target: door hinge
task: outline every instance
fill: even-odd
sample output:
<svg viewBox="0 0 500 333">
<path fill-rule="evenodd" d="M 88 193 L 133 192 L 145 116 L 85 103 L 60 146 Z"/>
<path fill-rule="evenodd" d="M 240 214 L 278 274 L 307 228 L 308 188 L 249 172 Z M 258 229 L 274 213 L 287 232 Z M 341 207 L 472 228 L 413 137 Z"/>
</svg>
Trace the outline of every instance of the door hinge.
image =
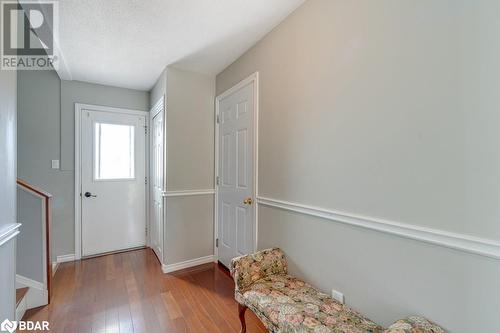
<svg viewBox="0 0 500 333">
<path fill-rule="evenodd" d="M 216 116 L 216 121 L 218 125 L 220 122 L 220 118 L 218 113 Z"/>
<path fill-rule="evenodd" d="M 219 186 L 220 184 L 220 178 L 218 175 L 216 178 L 216 185 Z"/>
<path fill-rule="evenodd" d="M 216 242 L 216 246 L 218 249 L 219 245 L 219 240 L 217 237 Z"/>
<path fill-rule="evenodd" d="M 149 178 L 145 177 L 145 184 L 148 184 L 148 179 Z"/>
<path fill-rule="evenodd" d="M 145 130 L 145 134 L 149 133 L 148 132 L 148 127 L 146 126 L 144 126 Z"/>
</svg>

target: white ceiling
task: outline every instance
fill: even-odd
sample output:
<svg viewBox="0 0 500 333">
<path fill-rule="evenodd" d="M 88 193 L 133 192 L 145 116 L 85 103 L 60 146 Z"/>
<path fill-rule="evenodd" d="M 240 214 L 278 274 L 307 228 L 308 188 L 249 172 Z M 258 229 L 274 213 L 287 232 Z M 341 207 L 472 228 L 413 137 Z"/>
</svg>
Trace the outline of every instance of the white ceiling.
<svg viewBox="0 0 500 333">
<path fill-rule="evenodd" d="M 209 74 L 217 74 L 235 60 L 277 25 L 306 0 L 60 0 L 59 30 L 60 40 L 59 44 L 65 66 L 61 66 L 59 72 L 63 78 L 143 90 L 150 90 L 166 65 L 173 65 L 178 68 Z"/>
</svg>

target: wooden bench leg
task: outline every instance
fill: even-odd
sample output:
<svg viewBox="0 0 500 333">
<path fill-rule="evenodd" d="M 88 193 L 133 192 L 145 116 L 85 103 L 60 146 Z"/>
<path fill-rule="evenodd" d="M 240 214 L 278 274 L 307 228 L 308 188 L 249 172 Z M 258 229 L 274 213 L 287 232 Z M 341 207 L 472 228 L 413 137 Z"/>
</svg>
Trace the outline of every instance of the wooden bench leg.
<svg viewBox="0 0 500 333">
<path fill-rule="evenodd" d="M 241 325 L 241 329 L 240 333 L 246 333 L 246 328 L 245 313 L 247 309 L 247 307 L 238 303 L 238 307 L 239 317 Z"/>
</svg>

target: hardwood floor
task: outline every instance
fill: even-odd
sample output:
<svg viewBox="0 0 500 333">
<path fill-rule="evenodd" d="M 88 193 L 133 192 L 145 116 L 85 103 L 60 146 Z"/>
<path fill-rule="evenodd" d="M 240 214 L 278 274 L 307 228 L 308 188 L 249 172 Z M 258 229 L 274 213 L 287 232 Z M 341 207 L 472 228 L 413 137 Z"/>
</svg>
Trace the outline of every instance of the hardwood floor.
<svg viewBox="0 0 500 333">
<path fill-rule="evenodd" d="M 90 332 L 145 332 L 149 333 L 160 332 L 239 332 L 240 327 L 237 306 L 233 296 L 234 284 L 227 271 L 216 264 L 208 264 L 169 274 L 163 274 L 159 263 L 150 248 L 89 259 L 77 262 L 61 264 L 53 280 L 53 292 L 51 304 L 47 306 L 30 310 L 25 315 L 24 320 L 49 320 L 51 332 L 85 333 Z M 247 311 L 247 332 L 267 332 L 263 325 L 251 311 Z"/>
</svg>

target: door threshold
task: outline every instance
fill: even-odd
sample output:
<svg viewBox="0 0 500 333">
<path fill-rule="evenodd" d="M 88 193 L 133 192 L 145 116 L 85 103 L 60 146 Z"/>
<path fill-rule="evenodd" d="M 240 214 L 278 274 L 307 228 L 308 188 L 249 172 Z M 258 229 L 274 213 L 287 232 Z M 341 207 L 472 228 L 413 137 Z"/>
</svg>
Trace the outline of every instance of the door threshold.
<svg viewBox="0 0 500 333">
<path fill-rule="evenodd" d="M 114 251 L 111 251 L 103 253 L 88 256 L 84 256 L 83 255 L 82 260 L 95 258 L 104 256 L 116 254 L 121 253 L 128 252 L 145 249 L 148 248 L 145 246 L 139 246 L 141 247 L 137 247 L 126 249 Z"/>
</svg>

